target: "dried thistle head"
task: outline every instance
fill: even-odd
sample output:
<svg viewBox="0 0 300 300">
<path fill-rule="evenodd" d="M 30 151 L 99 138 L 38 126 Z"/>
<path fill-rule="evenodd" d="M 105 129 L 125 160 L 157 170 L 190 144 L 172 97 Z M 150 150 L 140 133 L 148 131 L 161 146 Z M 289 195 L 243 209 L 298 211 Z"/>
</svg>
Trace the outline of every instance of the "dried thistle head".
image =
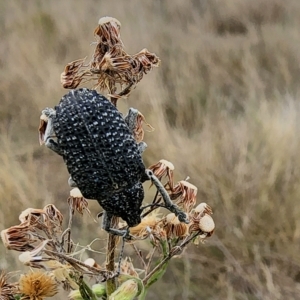
<svg viewBox="0 0 300 300">
<path fill-rule="evenodd" d="M 117 19 L 109 17 L 104 17 L 99 20 L 98 25 L 94 32 L 96 40 L 96 46 L 91 60 L 88 65 L 84 65 L 85 59 L 76 60 L 70 63 L 66 66 L 64 71 L 61 75 L 61 82 L 64 88 L 75 88 L 83 82 L 94 81 L 94 89 L 98 88 L 103 91 L 106 90 L 111 97 L 112 102 L 116 105 L 117 100 L 121 97 L 127 97 L 138 82 L 142 79 L 144 74 L 146 74 L 155 67 L 159 65 L 160 60 L 154 53 L 150 53 L 147 49 L 143 49 L 138 53 L 134 55 L 130 55 L 124 50 L 124 46 L 120 36 L 120 32 L 121 24 Z M 116 92 L 120 89 L 119 93 Z"/>
<path fill-rule="evenodd" d="M 63 220 L 63 216 L 61 212 L 57 209 L 55 205 L 51 204 L 47 204 L 43 209 L 48 218 L 46 223 L 48 227 L 52 227 L 54 231 L 61 231 L 61 228 Z"/>
<path fill-rule="evenodd" d="M 83 59 L 79 59 L 71 62 L 66 65 L 64 70 L 61 74 L 61 78 L 60 78 L 62 86 L 65 88 L 77 88 L 78 86 L 81 82 L 84 76 L 88 76 L 87 72 L 80 70 L 84 67 L 85 58 Z M 41 125 L 45 125 L 42 122 L 41 123 Z"/>
<path fill-rule="evenodd" d="M 106 16 L 99 19 L 98 24 L 98 25 L 94 31 L 94 35 L 95 35 L 99 42 L 99 44 L 102 44 L 110 48 L 116 45 L 117 44 L 119 44 L 123 46 L 120 35 L 121 24 L 117 19 L 110 17 Z"/>
<path fill-rule="evenodd" d="M 52 275 L 39 271 L 36 272 L 31 272 L 25 275 L 21 275 L 19 282 L 19 292 L 23 295 L 21 299 L 25 300 L 41 300 L 47 297 L 53 297 L 58 291 L 56 282 Z"/>
<path fill-rule="evenodd" d="M 10 273 L 6 273 L 3 271 L 1 271 L 0 276 L 0 299 L 3 300 L 15 300 L 14 295 L 16 292 L 16 285 L 8 282 L 10 278 Z"/>
<path fill-rule="evenodd" d="M 78 211 L 82 216 L 85 209 L 87 211 L 89 215 L 91 215 L 90 211 L 88 208 L 88 201 L 84 198 L 82 194 L 78 188 L 74 188 L 70 191 L 70 195 L 67 201 L 69 205 L 72 209 Z"/>
<path fill-rule="evenodd" d="M 168 238 L 182 238 L 188 235 L 188 225 L 179 221 L 177 215 L 176 217 L 174 213 L 171 213 L 167 215 L 165 220 L 165 224 L 164 229 L 165 227 L 166 234 Z"/>
<path fill-rule="evenodd" d="M 38 239 L 33 235 L 31 231 L 32 227 L 30 224 L 23 223 L 23 224 L 13 226 L 7 229 L 1 231 L 1 238 L 6 248 L 10 250 L 21 251 L 19 252 L 29 251 L 35 248 L 34 247 L 33 245 Z"/>
<path fill-rule="evenodd" d="M 174 200 L 175 199 L 179 198 L 176 204 L 182 207 L 183 207 L 184 210 L 188 212 L 193 208 L 196 203 L 196 199 L 197 191 L 198 191 L 197 187 L 186 181 L 182 180 L 177 183 L 174 187 L 170 194 L 170 198 Z"/>
<path fill-rule="evenodd" d="M 201 237 L 199 238 L 204 239 L 211 236 L 214 232 L 215 228 L 215 223 L 213 219 L 210 215 L 212 212 L 210 207 L 205 203 L 201 203 L 201 207 L 200 204 L 197 207 L 199 208 L 196 212 L 192 215 L 191 220 L 189 231 L 191 233 L 195 232 L 199 232 Z M 206 211 L 210 212 L 208 213 L 204 212 Z"/>
<path fill-rule="evenodd" d="M 172 189 L 173 187 L 173 177 L 174 165 L 170 162 L 166 160 L 162 159 L 157 163 L 153 165 L 152 165 L 148 168 L 153 171 L 154 175 L 160 180 L 162 180 L 165 176 L 167 179 L 166 187 L 167 185 L 168 189 Z"/>
</svg>

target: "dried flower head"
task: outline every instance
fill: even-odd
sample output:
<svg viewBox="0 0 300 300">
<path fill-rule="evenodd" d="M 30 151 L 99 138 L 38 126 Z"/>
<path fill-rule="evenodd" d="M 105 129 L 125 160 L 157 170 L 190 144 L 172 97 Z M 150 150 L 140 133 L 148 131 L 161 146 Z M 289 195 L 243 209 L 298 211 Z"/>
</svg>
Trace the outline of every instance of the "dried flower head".
<svg viewBox="0 0 300 300">
<path fill-rule="evenodd" d="M 19 282 L 19 292 L 24 295 L 21 299 L 36 300 L 41 300 L 47 297 L 52 297 L 58 292 L 57 288 L 57 284 L 53 277 L 46 273 L 39 271 L 36 272 L 32 272 L 25 275 L 21 275 Z"/>
<path fill-rule="evenodd" d="M 98 25 L 94 32 L 96 40 L 96 45 L 93 56 L 89 64 L 84 65 L 85 59 L 81 59 L 71 62 L 66 66 L 64 71 L 61 75 L 61 82 L 64 88 L 75 88 L 84 81 L 95 81 L 94 88 L 98 88 L 101 90 L 107 90 L 112 99 L 112 103 L 116 104 L 117 99 L 121 97 L 127 97 L 135 86 L 143 77 L 143 75 L 148 73 L 153 67 L 157 67 L 160 61 L 158 57 L 154 54 L 145 49 L 134 55 L 127 54 L 120 36 L 120 32 L 121 24 L 117 19 L 109 17 L 104 17 L 99 20 Z M 117 93 L 118 86 L 121 91 Z"/>
<path fill-rule="evenodd" d="M 78 211 L 82 216 L 85 209 L 90 215 L 90 211 L 88 208 L 88 201 L 84 198 L 82 194 L 78 188 L 74 188 L 70 191 L 70 195 L 67 201 L 70 207 L 77 211 Z"/>
<path fill-rule="evenodd" d="M 13 226 L 7 229 L 1 231 L 1 238 L 6 248 L 10 250 L 14 250 L 23 252 L 24 251 L 29 251 L 33 249 L 34 249 L 33 243 L 35 243 L 38 239 L 33 235 L 31 231 L 32 227 L 30 224 L 23 223 L 23 224 Z"/>
<path fill-rule="evenodd" d="M 15 300 L 14 295 L 16 292 L 16 285 L 8 282 L 8 281 L 10 278 L 10 274 L 3 271 L 1 271 L 0 276 L 0 300 Z"/>
<path fill-rule="evenodd" d="M 21 223 L 25 223 L 27 222 L 31 224 L 35 224 L 38 219 L 42 219 L 44 217 L 45 213 L 43 209 L 41 209 L 27 208 L 26 210 L 22 211 L 20 215 L 19 216 L 19 221 L 20 219 Z"/>
<path fill-rule="evenodd" d="M 48 218 L 49 221 L 47 225 L 56 229 L 59 229 L 60 231 L 62 224 L 63 220 L 63 216 L 60 211 L 56 208 L 56 206 L 52 204 L 47 204 L 43 209 Z"/>
<path fill-rule="evenodd" d="M 168 238 L 180 238 L 184 237 L 188 235 L 188 225 L 179 221 L 177 215 L 176 217 L 174 213 L 171 213 L 166 216 L 165 224 L 165 228 L 166 234 Z"/>
<path fill-rule="evenodd" d="M 97 38 L 99 42 L 99 44 L 106 45 L 109 49 L 117 44 L 119 44 L 123 46 L 120 36 L 121 23 L 116 19 L 111 17 L 106 16 L 99 19 L 98 24 L 94 32 L 94 34 Z"/>
<path fill-rule="evenodd" d="M 154 175 L 160 180 L 161 180 L 165 177 L 167 178 L 167 182 L 166 185 L 170 190 L 173 189 L 173 177 L 174 165 L 170 162 L 164 159 L 162 159 L 157 163 L 155 164 L 150 166 L 149 169 L 153 171 Z"/>
<path fill-rule="evenodd" d="M 215 224 L 212 217 L 208 214 L 206 213 L 202 213 L 200 214 L 196 213 L 191 219 L 190 227 L 189 228 L 189 233 L 198 232 L 200 233 L 200 238 L 203 239 L 204 239 L 211 236 L 213 233 L 215 228 Z"/>
<path fill-rule="evenodd" d="M 182 180 L 177 183 L 174 187 L 170 194 L 171 199 L 175 199 L 179 198 L 176 204 L 182 207 L 183 207 L 184 210 L 188 212 L 193 208 L 196 203 L 196 199 L 197 191 L 198 191 L 197 187 L 190 183 L 186 181 Z"/>
<path fill-rule="evenodd" d="M 67 64 L 65 67 L 64 71 L 61 75 L 60 79 L 63 87 L 66 88 L 76 88 L 81 82 L 83 78 L 83 76 L 89 75 L 85 72 L 81 72 L 81 68 L 84 66 L 85 58 L 83 59 L 79 59 Z M 42 130 L 43 128 L 44 124 L 41 121 L 40 126 Z"/>
</svg>

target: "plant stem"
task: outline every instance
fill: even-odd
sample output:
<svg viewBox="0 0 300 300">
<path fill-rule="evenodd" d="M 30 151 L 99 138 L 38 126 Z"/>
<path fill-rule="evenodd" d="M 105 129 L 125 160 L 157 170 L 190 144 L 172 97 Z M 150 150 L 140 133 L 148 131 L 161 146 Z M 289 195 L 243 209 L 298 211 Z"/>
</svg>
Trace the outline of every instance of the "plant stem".
<svg viewBox="0 0 300 300">
<path fill-rule="evenodd" d="M 115 255 L 115 251 L 118 237 L 115 235 L 109 234 L 108 239 L 107 245 L 106 260 L 106 270 L 112 272 L 113 274 L 115 267 L 115 261 L 114 263 Z M 111 278 L 107 280 L 106 284 L 107 296 L 111 295 L 116 289 L 116 282 L 115 278 Z M 111 224 L 111 228 L 115 228 L 118 224 L 120 219 L 114 216 L 112 219 Z"/>
</svg>

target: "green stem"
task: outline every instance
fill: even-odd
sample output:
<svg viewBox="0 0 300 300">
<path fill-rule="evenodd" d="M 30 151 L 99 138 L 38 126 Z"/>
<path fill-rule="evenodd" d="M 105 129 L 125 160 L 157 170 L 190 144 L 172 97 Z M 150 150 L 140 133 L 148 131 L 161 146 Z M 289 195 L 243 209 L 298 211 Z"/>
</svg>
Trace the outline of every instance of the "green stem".
<svg viewBox="0 0 300 300">
<path fill-rule="evenodd" d="M 114 235 L 110 234 L 109 233 L 107 245 L 106 264 L 106 270 L 112 273 L 114 272 L 115 266 L 115 261 L 114 263 L 115 255 L 115 251 L 118 237 Z M 112 278 L 107 280 L 106 284 L 106 288 L 107 296 L 111 295 L 116 289 L 116 282 L 115 278 Z M 118 224 L 119 220 L 116 216 L 112 218 L 111 227 L 113 228 Z"/>
</svg>

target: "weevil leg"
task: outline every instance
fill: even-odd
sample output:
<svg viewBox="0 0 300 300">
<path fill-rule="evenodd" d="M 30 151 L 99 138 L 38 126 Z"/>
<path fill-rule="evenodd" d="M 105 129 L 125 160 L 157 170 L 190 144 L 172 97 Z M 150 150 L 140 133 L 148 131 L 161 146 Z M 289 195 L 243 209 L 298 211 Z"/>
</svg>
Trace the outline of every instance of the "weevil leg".
<svg viewBox="0 0 300 300">
<path fill-rule="evenodd" d="M 78 186 L 77 185 L 73 179 L 71 178 L 73 177 L 69 177 L 68 182 L 69 186 L 74 188 Z"/>
<path fill-rule="evenodd" d="M 115 235 L 120 236 L 124 238 L 128 236 L 128 230 L 121 230 L 109 227 L 111 226 L 111 222 L 112 220 L 113 214 L 108 213 L 105 211 L 103 212 L 102 221 L 102 228 L 105 230 L 109 233 Z"/>
<path fill-rule="evenodd" d="M 140 154 L 142 154 L 145 150 L 147 148 L 147 144 L 145 142 L 141 141 L 138 145 L 138 149 Z"/>
<path fill-rule="evenodd" d="M 128 126 L 131 133 L 133 134 L 137 124 L 137 116 L 139 115 L 139 111 L 137 109 L 131 108 L 130 107 L 129 111 L 124 120 L 125 120 L 125 122 Z"/>
<path fill-rule="evenodd" d="M 147 176 L 156 187 L 158 191 L 161 195 L 165 203 L 165 207 L 177 216 L 180 222 L 183 222 L 187 224 L 189 223 L 189 221 L 186 214 L 176 205 L 172 202 L 166 190 L 162 184 L 159 180 L 154 174 L 151 170 L 147 169 L 146 170 L 145 172 Z"/>
<path fill-rule="evenodd" d="M 63 151 L 62 151 L 57 143 L 53 138 L 55 135 L 53 127 L 53 117 L 54 117 L 56 113 L 54 109 L 50 108 L 45 108 L 42 112 L 42 114 L 46 115 L 48 119 L 44 137 L 45 146 L 49 148 L 53 151 L 62 156 L 63 155 Z"/>
</svg>

